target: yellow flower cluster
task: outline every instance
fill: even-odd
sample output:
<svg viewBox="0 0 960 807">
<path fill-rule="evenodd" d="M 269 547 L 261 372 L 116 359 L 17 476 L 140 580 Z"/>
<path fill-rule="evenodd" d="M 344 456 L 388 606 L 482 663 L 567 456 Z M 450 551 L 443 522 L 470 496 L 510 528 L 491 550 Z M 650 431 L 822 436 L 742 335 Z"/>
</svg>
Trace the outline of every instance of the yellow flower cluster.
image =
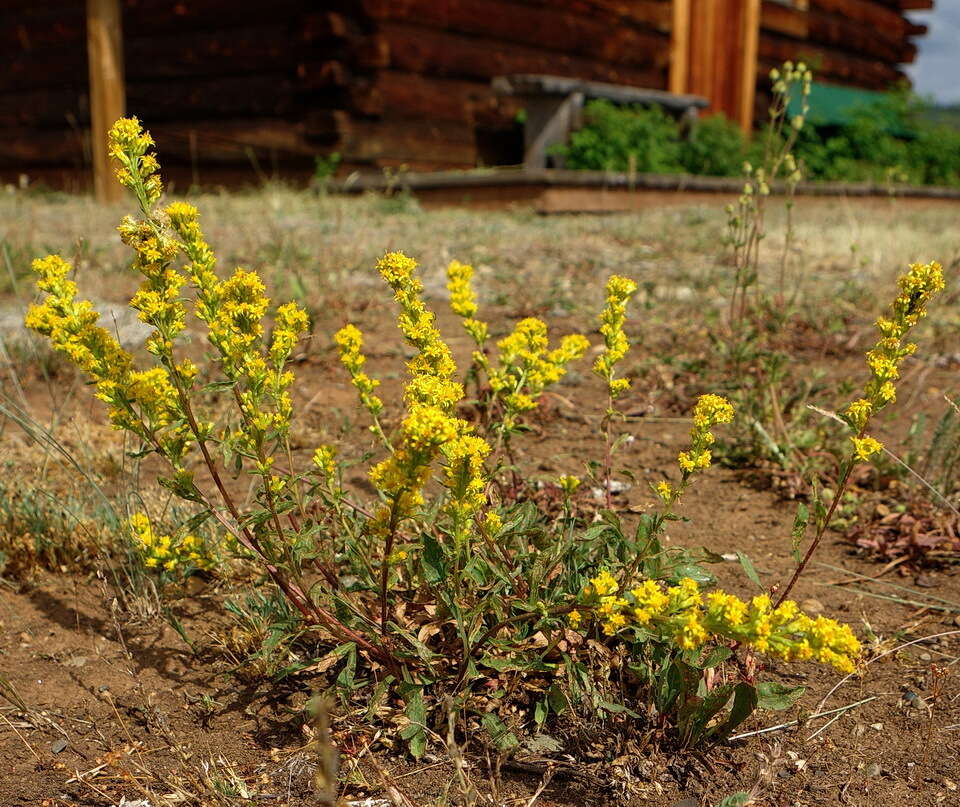
<svg viewBox="0 0 960 807">
<path fill-rule="evenodd" d="M 137 118 L 120 118 L 109 131 L 109 153 L 120 165 L 117 171 L 117 178 L 122 185 L 134 191 L 144 209 L 159 199 L 162 193 L 162 183 L 159 173 L 159 164 L 156 159 L 155 155 L 146 153 L 155 145 L 150 133 L 143 130 Z"/>
<path fill-rule="evenodd" d="M 147 153 L 154 143 L 135 118 L 119 120 L 110 133 L 110 153 L 120 164 L 119 179 L 137 195 L 144 219 L 125 217 L 119 227 L 121 239 L 136 252 L 133 267 L 144 280 L 131 301 L 142 321 L 154 327 L 146 347 L 159 361 L 146 371 L 134 371 L 131 358 L 104 329 L 96 327 L 97 316 L 88 302 L 75 302 L 76 286 L 65 279 L 70 266 L 55 256 L 36 263 L 39 288 L 48 293 L 45 302 L 28 313 L 27 325 L 45 334 L 93 378 L 100 397 L 109 404 L 113 425 L 133 431 L 173 463 L 175 488 L 183 494 L 192 484 L 191 474 L 184 468 L 183 457 L 194 442 L 209 439 L 214 425 L 198 420 L 189 408 L 189 394 L 199 372 L 189 360 L 175 362 L 174 342 L 185 326 L 185 310 L 180 290 L 189 281 L 197 289 L 195 314 L 208 325 L 208 339 L 219 352 L 225 377 L 233 384 L 243 418 L 243 427 L 226 432 L 238 455 L 253 455 L 266 487 L 272 484 L 264 445 L 268 439 L 286 437 L 292 412 L 289 390 L 294 376 L 285 369 L 296 341 L 309 326 L 306 313 L 294 305 L 283 306 L 276 312 L 273 340 L 268 350 L 262 345 L 263 317 L 270 303 L 258 275 L 240 269 L 221 283 L 214 272 L 215 257 L 201 234 L 196 208 L 179 201 L 168 206 L 166 217 L 179 242 L 152 209 L 163 189 L 155 156 Z M 172 266 L 182 249 L 189 260 L 185 275 Z"/>
<path fill-rule="evenodd" d="M 399 442 L 389 457 L 371 469 L 370 480 L 388 500 L 374 518 L 373 529 L 388 535 L 423 502 L 422 489 L 431 475 L 433 461 L 443 460 L 443 483 L 449 493 L 444 510 L 453 520 L 453 535 L 458 548 L 466 546 L 473 517 L 485 502 L 486 477 L 483 462 L 491 450 L 487 442 L 472 433 L 472 425 L 454 414 L 454 409 L 463 396 L 463 387 L 452 379 L 458 370 L 449 349 L 434 325 L 434 317 L 421 300 L 422 284 L 416 273 L 416 262 L 401 253 L 389 253 L 379 261 L 378 270 L 393 290 L 400 309 L 397 324 L 407 341 L 419 351 L 407 365 L 411 375 L 405 390 L 408 413 L 401 426 Z"/>
<path fill-rule="evenodd" d="M 154 568 L 170 572 L 177 570 L 187 571 L 191 568 L 206 569 L 212 567 L 215 562 L 201 539 L 189 534 L 177 540 L 168 535 L 160 535 L 155 532 L 149 518 L 143 513 L 134 513 L 128 521 L 134 538 L 148 568 Z"/>
<path fill-rule="evenodd" d="M 933 262 L 926 264 L 912 264 L 907 272 L 898 279 L 899 293 L 895 300 L 889 317 L 881 317 L 876 324 L 880 336 L 876 344 L 865 356 L 872 375 L 864 390 L 864 396 L 852 402 L 846 409 L 846 419 L 857 434 L 852 438 L 855 459 L 865 461 L 881 450 L 882 444 L 873 438 L 864 436 L 871 416 L 896 399 L 895 381 L 900 377 L 900 366 L 905 358 L 915 352 L 916 344 L 904 342 L 910 330 L 926 315 L 927 305 L 934 295 L 944 288 L 943 272 L 940 263 Z"/>
<path fill-rule="evenodd" d="M 572 475 L 562 475 L 557 479 L 557 484 L 566 495 L 571 495 L 581 486 L 581 479 Z"/>
<path fill-rule="evenodd" d="M 474 271 L 472 266 L 454 260 L 448 265 L 447 272 L 448 282 L 447 287 L 451 295 L 450 304 L 452 311 L 463 319 L 463 327 L 476 343 L 481 349 L 488 336 L 488 324 L 475 318 L 478 308 L 476 302 L 476 296 L 471 284 Z"/>
<path fill-rule="evenodd" d="M 677 585 L 664 588 L 650 579 L 620 596 L 618 582 L 609 572 L 601 571 L 584 589 L 582 602 L 596 614 L 605 634 L 612 636 L 629 626 L 670 639 L 683 649 L 695 651 L 711 641 L 732 641 L 787 661 L 812 660 L 831 665 L 843 673 L 853 672 L 860 650 L 860 644 L 849 627 L 826 617 L 812 618 L 802 613 L 794 601 L 786 601 L 774 608 L 768 595 L 759 595 L 746 602 L 724 591 L 713 591 L 704 596 L 695 580 L 684 578 Z M 575 628 L 582 620 L 582 614 L 574 612 L 578 615 L 570 620 Z"/>
<path fill-rule="evenodd" d="M 159 368 L 144 372 L 134 372 L 132 358 L 107 330 L 97 325 L 99 315 L 88 300 L 76 300 L 77 286 L 66 277 L 73 268 L 57 254 L 33 261 L 32 268 L 38 276 L 37 287 L 47 295 L 42 305 L 31 305 L 25 319 L 26 326 L 50 338 L 53 347 L 64 354 L 92 378 L 97 387 L 97 397 L 108 404 L 111 421 L 115 428 L 130 429 L 145 439 L 153 432 L 175 420 L 179 410 L 176 395 L 165 369 Z"/>
<path fill-rule="evenodd" d="M 405 396 L 408 404 L 435 406 L 450 412 L 463 397 L 463 387 L 453 379 L 457 370 L 452 354 L 434 324 L 434 314 L 427 310 L 421 298 L 423 287 L 415 272 L 417 263 L 399 251 L 385 255 L 379 262 L 377 268 L 394 292 L 395 298 L 400 307 L 398 326 L 408 342 L 418 350 L 417 354 L 407 365 L 412 378 L 406 387 Z"/>
<path fill-rule="evenodd" d="M 593 371 L 606 381 L 611 400 L 615 400 L 630 388 L 630 379 L 615 377 L 615 367 L 625 356 L 629 347 L 629 342 L 623 330 L 627 303 L 637 290 L 637 284 L 630 279 L 613 274 L 606 284 L 607 300 L 600 318 L 601 322 L 600 331 L 604 338 L 605 347 L 593 366 Z"/>
<path fill-rule="evenodd" d="M 313 464 L 323 475 L 328 481 L 332 480 L 336 477 L 337 466 L 336 459 L 338 452 L 336 447 L 328 444 L 324 444 L 317 448 L 312 458 Z"/>
<path fill-rule="evenodd" d="M 537 318 L 526 318 L 519 322 L 512 333 L 497 343 L 499 350 L 498 368 L 491 369 L 485 357 L 475 353 L 475 357 L 487 370 L 492 390 L 502 399 L 505 408 L 504 425 L 509 429 L 515 424 L 517 416 L 523 412 L 536 408 L 539 399 L 547 387 L 557 382 L 565 375 L 567 366 L 571 361 L 581 358 L 589 347 L 589 341 L 582 335 L 576 334 L 564 336 L 557 348 L 550 350 L 546 323 Z"/>
<path fill-rule="evenodd" d="M 734 412 L 732 405 L 724 397 L 713 394 L 700 395 L 694 410 L 690 450 L 681 452 L 678 456 L 678 464 L 681 470 L 681 481 L 676 487 L 663 480 L 656 484 L 655 490 L 659 497 L 669 506 L 676 502 L 686 487 L 692 474 L 709 467 L 712 461 L 712 453 L 710 447 L 716 440 L 711 430 L 717 424 L 729 423 L 733 420 Z"/>
<path fill-rule="evenodd" d="M 363 340 L 362 332 L 352 324 L 347 324 L 335 334 L 334 339 L 339 349 L 341 361 L 350 374 L 352 383 L 358 393 L 361 403 L 368 412 L 376 419 L 383 407 L 381 399 L 374 394 L 374 390 L 379 386 L 380 381 L 369 377 L 362 369 L 367 359 L 362 352 Z"/>
</svg>

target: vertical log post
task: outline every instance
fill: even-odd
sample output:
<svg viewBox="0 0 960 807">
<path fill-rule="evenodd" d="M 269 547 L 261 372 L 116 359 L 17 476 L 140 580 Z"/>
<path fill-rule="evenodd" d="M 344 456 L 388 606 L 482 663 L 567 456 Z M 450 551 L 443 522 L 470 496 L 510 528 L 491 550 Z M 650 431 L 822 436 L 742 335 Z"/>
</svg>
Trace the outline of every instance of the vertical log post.
<svg viewBox="0 0 960 807">
<path fill-rule="evenodd" d="M 125 114 L 125 97 L 120 0 L 87 0 L 87 49 L 88 53 L 90 110 L 95 196 L 99 202 L 113 202 L 122 198 L 122 188 L 115 180 L 108 153 L 107 138 L 108 132 L 113 123 Z"/>
<path fill-rule="evenodd" d="M 757 63 L 760 20 L 760 0 L 745 0 L 742 21 L 741 41 L 742 45 L 741 56 L 738 99 L 738 121 L 743 132 L 748 136 L 752 133 L 757 76 Z"/>
<path fill-rule="evenodd" d="M 689 92 L 688 81 L 690 57 L 690 0 L 672 0 L 672 15 L 669 72 L 669 91 L 676 94 L 684 94 Z"/>
</svg>

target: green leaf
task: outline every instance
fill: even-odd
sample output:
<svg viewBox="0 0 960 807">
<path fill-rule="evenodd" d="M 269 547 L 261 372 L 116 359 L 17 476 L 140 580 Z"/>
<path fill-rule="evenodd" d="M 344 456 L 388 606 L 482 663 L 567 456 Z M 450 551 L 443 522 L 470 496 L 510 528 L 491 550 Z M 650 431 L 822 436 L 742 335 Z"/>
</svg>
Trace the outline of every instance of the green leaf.
<svg viewBox="0 0 960 807">
<path fill-rule="evenodd" d="M 758 702 L 757 690 L 751 685 L 741 681 L 734 689 L 734 698 L 730 714 L 725 722 L 713 732 L 722 738 L 727 736 L 756 710 Z"/>
<path fill-rule="evenodd" d="M 801 560 L 800 546 L 806 531 L 810 517 L 809 510 L 805 503 L 801 502 L 798 505 L 792 530 L 792 553 L 796 563 L 800 564 Z"/>
<path fill-rule="evenodd" d="M 493 743 L 499 750 L 506 751 L 512 750 L 519 746 L 519 741 L 515 735 L 511 732 L 497 715 L 488 712 L 483 714 L 481 721 L 484 728 L 490 736 Z"/>
<path fill-rule="evenodd" d="M 479 555 L 474 555 L 465 565 L 463 569 L 464 575 L 468 577 L 480 586 L 485 586 L 489 580 L 489 574 L 490 568 L 486 561 Z"/>
<path fill-rule="evenodd" d="M 598 707 L 612 714 L 626 714 L 631 717 L 639 719 L 640 715 L 623 705 L 606 701 L 599 701 Z"/>
<path fill-rule="evenodd" d="M 422 566 L 425 580 L 432 585 L 446 579 L 446 563 L 444 551 L 440 544 L 430 534 L 424 534 L 423 541 Z"/>
<path fill-rule="evenodd" d="M 669 578 L 672 583 L 677 583 L 684 578 L 690 578 L 702 586 L 712 585 L 716 580 L 715 576 L 702 568 L 699 564 L 692 562 L 680 562 L 669 569 Z"/>
<path fill-rule="evenodd" d="M 747 807 L 750 801 L 750 794 L 744 791 L 739 791 L 722 799 L 715 807 Z"/>
<path fill-rule="evenodd" d="M 343 668 L 338 675 L 336 681 L 337 685 L 351 692 L 356 689 L 355 678 L 357 659 L 356 645 L 351 642 L 341 646 L 346 648 L 343 654 L 347 657 Z"/>
<path fill-rule="evenodd" d="M 781 711 L 793 706 L 805 692 L 805 687 L 801 686 L 793 687 L 786 686 L 777 682 L 770 681 L 757 684 L 758 707 L 766 710 Z"/>
<path fill-rule="evenodd" d="M 388 674 L 385 678 L 376 685 L 369 699 L 366 714 L 366 720 L 370 721 L 375 717 L 376 713 L 387 694 L 391 685 L 395 680 L 394 676 Z"/>
<path fill-rule="evenodd" d="M 732 652 L 730 648 L 723 646 L 718 646 L 711 649 L 705 658 L 699 665 L 701 669 L 708 669 L 717 666 L 731 656 Z"/>
<path fill-rule="evenodd" d="M 546 698 L 535 703 L 534 712 L 534 719 L 539 728 L 541 726 L 545 723 L 549 713 L 549 704 Z"/>
<path fill-rule="evenodd" d="M 568 701 L 566 696 L 557 684 L 553 684 L 549 689 L 547 693 L 547 700 L 552 711 L 558 715 L 562 714 L 568 706 Z"/>
<path fill-rule="evenodd" d="M 427 736 L 426 731 L 426 710 L 424 702 L 422 688 L 414 685 L 404 686 L 406 705 L 405 714 L 409 722 L 400 733 L 401 738 L 407 740 L 409 749 L 414 758 L 419 759 L 425 753 Z"/>
<path fill-rule="evenodd" d="M 761 582 L 758 574 L 750 558 L 743 552 L 737 550 L 736 554 L 743 570 L 747 577 L 759 588 L 763 591 L 764 587 Z"/>
</svg>

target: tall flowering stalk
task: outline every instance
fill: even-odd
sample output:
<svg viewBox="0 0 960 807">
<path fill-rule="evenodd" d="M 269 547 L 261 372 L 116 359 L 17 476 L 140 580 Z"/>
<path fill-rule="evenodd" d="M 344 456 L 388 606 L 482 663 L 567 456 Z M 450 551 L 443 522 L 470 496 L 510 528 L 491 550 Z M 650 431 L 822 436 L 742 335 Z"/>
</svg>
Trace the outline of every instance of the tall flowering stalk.
<svg viewBox="0 0 960 807">
<path fill-rule="evenodd" d="M 474 273 L 474 268 L 470 265 L 454 260 L 448 265 L 447 272 L 448 281 L 447 288 L 451 295 L 450 306 L 454 313 L 461 317 L 464 329 L 476 343 L 478 350 L 482 350 L 489 334 L 489 329 L 487 323 L 476 318 L 478 307 L 476 300 L 476 296 L 471 283 Z"/>
<path fill-rule="evenodd" d="M 407 364 L 410 376 L 404 391 L 407 412 L 389 456 L 370 470 L 370 479 L 384 500 L 369 524 L 370 531 L 384 540 L 380 570 L 381 631 L 386 631 L 388 611 L 387 590 L 396 537 L 403 522 L 416 516 L 424 502 L 423 489 L 433 473 L 435 462 L 442 465 L 442 483 L 448 492 L 442 510 L 450 519 L 455 565 L 458 569 L 467 555 L 475 527 L 474 518 L 485 503 L 486 477 L 484 459 L 490 452 L 489 444 L 474 433 L 472 426 L 454 413 L 463 396 L 463 387 L 455 379 L 457 368 L 450 351 L 434 324 L 434 314 L 427 309 L 422 300 L 423 285 L 416 273 L 417 263 L 398 251 L 384 256 L 378 263 L 378 270 L 393 291 L 399 308 L 398 327 L 405 338 L 418 352 Z M 360 331 L 348 324 L 337 341 L 352 347 L 342 350 L 342 358 L 362 396 L 369 391 L 367 381 L 356 382 L 363 362 L 357 359 L 361 343 Z"/>
<path fill-rule="evenodd" d="M 627 352 L 630 345 L 623 328 L 626 317 L 626 305 L 638 289 L 636 282 L 622 276 L 614 275 L 608 279 L 606 286 L 607 297 L 605 306 L 600 316 L 600 332 L 604 339 L 604 349 L 594 362 L 593 372 L 603 379 L 607 387 L 608 401 L 602 424 L 606 447 L 603 480 L 607 508 L 612 506 L 611 480 L 613 447 L 612 422 L 619 414 L 614 402 L 630 388 L 630 379 L 616 376 L 616 368 Z"/>
<path fill-rule="evenodd" d="M 99 317 L 89 302 L 76 300 L 77 288 L 67 277 L 72 268 L 57 255 L 33 262 L 44 301 L 28 310 L 26 325 L 50 338 L 54 347 L 69 356 L 95 383 L 98 396 L 107 403 L 114 428 L 130 431 L 171 465 L 173 474 L 160 481 L 180 497 L 198 503 L 256 558 L 308 625 L 320 625 L 341 641 L 351 642 L 392 668 L 395 662 L 387 651 L 370 643 L 313 600 L 301 580 L 280 515 L 294 505 L 296 478 L 291 470 L 280 475 L 274 467 L 273 452 L 288 449 L 293 375 L 288 368 L 290 353 L 308 326 L 306 313 L 293 304 L 279 307 L 274 316 L 273 340 L 265 343 L 263 319 L 270 303 L 256 274 L 239 269 L 222 282 L 215 273 L 215 256 L 204 240 L 195 207 L 175 201 L 162 214 L 155 209 L 163 188 L 151 137 L 133 117 L 116 122 L 110 133 L 110 152 L 119 166 L 116 177 L 138 199 L 141 218 L 125 217 L 119 226 L 120 237 L 134 252 L 132 268 L 143 279 L 130 304 L 152 331 L 145 344 L 156 364 L 137 371 L 133 359 L 97 321 Z M 195 291 L 191 313 L 207 325 L 207 338 L 218 355 L 221 373 L 235 400 L 241 422 L 216 435 L 214 424 L 198 415 L 191 400 L 199 369 L 187 358 L 177 361 L 176 346 L 185 328 L 187 309 L 181 291 L 188 283 Z M 243 513 L 224 483 L 215 453 L 234 458 L 259 478 L 258 500 L 262 511 Z M 130 525 L 146 556 L 158 564 L 176 548 L 189 561 L 195 540 L 166 543 L 136 516 Z M 195 482 L 188 454 L 197 450 L 217 492 L 214 497 Z M 187 259 L 182 271 L 174 264 L 181 255 Z"/>
<path fill-rule="evenodd" d="M 712 452 L 711 447 L 716 440 L 711 428 L 719 424 L 727 424 L 733 421 L 734 413 L 733 407 L 724 397 L 713 394 L 704 394 L 699 397 L 693 413 L 693 425 L 690 432 L 691 444 L 689 449 L 679 453 L 677 460 L 681 475 L 680 480 L 675 486 L 663 479 L 655 487 L 656 492 L 670 512 L 688 486 L 693 476 L 698 472 L 709 468 L 712 462 Z"/>
<path fill-rule="evenodd" d="M 854 432 L 851 438 L 851 447 L 841 466 L 838 484 L 826 514 L 817 524 L 817 532 L 806 553 L 779 597 L 778 603 L 783 602 L 794 586 L 815 552 L 829 524 L 846 487 L 851 473 L 857 463 L 869 461 L 883 449 L 882 443 L 867 433 L 873 415 L 896 400 L 896 382 L 900 376 L 900 368 L 904 359 L 915 352 L 916 344 L 905 341 L 911 330 L 927 313 L 927 306 L 934 295 L 943 290 L 945 284 L 941 265 L 935 262 L 911 264 L 907 273 L 898 278 L 899 293 L 892 304 L 889 316 L 879 318 L 875 324 L 880 335 L 875 346 L 865 355 L 871 376 L 864 389 L 864 395 L 849 404 L 844 413 L 844 418 Z"/>
</svg>

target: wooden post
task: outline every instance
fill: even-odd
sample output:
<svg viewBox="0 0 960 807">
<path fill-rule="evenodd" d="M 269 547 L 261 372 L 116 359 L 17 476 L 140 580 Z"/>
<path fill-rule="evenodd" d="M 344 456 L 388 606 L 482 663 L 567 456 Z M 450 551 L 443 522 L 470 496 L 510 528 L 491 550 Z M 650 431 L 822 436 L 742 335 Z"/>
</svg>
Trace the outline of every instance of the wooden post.
<svg viewBox="0 0 960 807">
<path fill-rule="evenodd" d="M 87 44 L 89 71 L 90 114 L 95 196 L 99 202 L 117 201 L 122 198 L 123 190 L 115 178 L 108 152 L 107 135 L 114 122 L 125 114 L 125 97 L 120 0 L 87 0 Z"/>
<path fill-rule="evenodd" d="M 738 99 L 738 121 L 744 133 L 749 136 L 753 126 L 755 97 L 757 78 L 757 63 L 760 20 L 760 0 L 745 0 L 742 19 L 741 44 L 742 42 Z"/>
<path fill-rule="evenodd" d="M 688 83 L 690 36 L 690 0 L 672 0 L 672 14 L 669 77 L 669 91 L 676 94 L 684 94 L 689 91 Z"/>
</svg>

